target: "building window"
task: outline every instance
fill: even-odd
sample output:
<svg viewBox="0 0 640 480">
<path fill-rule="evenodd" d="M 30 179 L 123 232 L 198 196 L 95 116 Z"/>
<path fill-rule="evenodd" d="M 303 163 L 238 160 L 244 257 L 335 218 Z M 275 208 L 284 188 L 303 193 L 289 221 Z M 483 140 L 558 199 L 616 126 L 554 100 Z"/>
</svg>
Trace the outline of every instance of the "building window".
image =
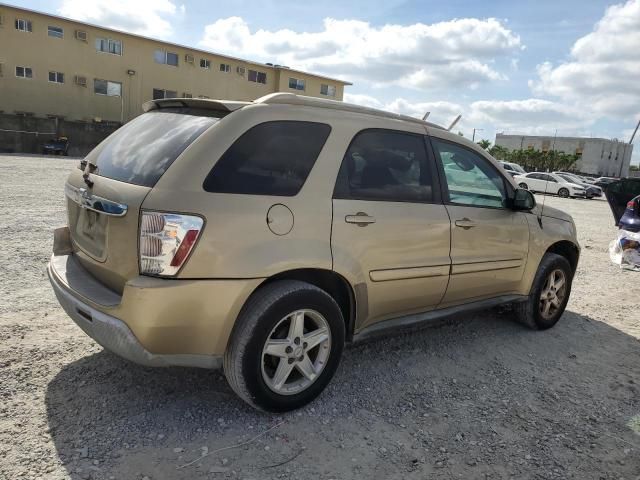
<svg viewBox="0 0 640 480">
<path fill-rule="evenodd" d="M 293 78 L 289 78 L 289 88 L 291 89 L 304 91 L 305 89 L 305 80 Z"/>
<path fill-rule="evenodd" d="M 211 67 L 210 60 L 204 59 L 200 59 L 200 67 L 204 69 L 210 69 Z"/>
<path fill-rule="evenodd" d="M 122 42 L 118 40 L 109 39 L 105 38 L 96 38 L 96 50 L 100 52 L 108 53 L 116 55 L 122 55 Z"/>
<path fill-rule="evenodd" d="M 336 87 L 331 85 L 323 84 L 321 84 L 320 92 L 321 94 L 326 96 L 335 97 L 336 93 Z"/>
<path fill-rule="evenodd" d="M 248 81 L 257 83 L 266 84 L 266 80 L 267 76 L 265 72 L 261 72 L 253 70 L 249 69 L 251 70 L 248 70 Z"/>
<path fill-rule="evenodd" d="M 56 83 L 60 83 L 60 84 L 64 83 L 64 73 L 60 72 L 50 71 L 49 74 L 49 82 Z"/>
<path fill-rule="evenodd" d="M 230 65 L 228 64 L 221 63 L 220 66 L 220 71 L 222 72 L 229 73 L 230 71 Z"/>
<path fill-rule="evenodd" d="M 178 67 L 178 54 L 159 49 L 154 52 L 154 58 L 157 63 L 161 64 L 165 64 Z"/>
<path fill-rule="evenodd" d="M 121 82 L 115 82 L 104 80 L 98 79 L 94 79 L 94 93 L 99 95 L 114 96 L 121 96 L 122 86 Z"/>
<path fill-rule="evenodd" d="M 158 89 L 154 88 L 153 91 L 153 100 L 163 99 L 168 98 L 178 98 L 177 92 L 163 89 Z"/>
<path fill-rule="evenodd" d="M 183 98 L 193 98 L 193 95 L 190 93 L 184 92 L 183 94 Z"/>
<path fill-rule="evenodd" d="M 48 26 L 48 36 L 53 37 L 59 38 L 63 38 L 63 33 L 64 33 L 62 28 L 53 26 Z"/>
<path fill-rule="evenodd" d="M 15 73 L 16 77 L 25 78 L 32 78 L 33 76 L 32 67 L 16 66 Z"/>
<path fill-rule="evenodd" d="M 20 19 L 16 19 L 15 22 L 15 28 L 20 31 L 27 32 L 32 32 L 32 22 L 29 20 Z"/>
</svg>

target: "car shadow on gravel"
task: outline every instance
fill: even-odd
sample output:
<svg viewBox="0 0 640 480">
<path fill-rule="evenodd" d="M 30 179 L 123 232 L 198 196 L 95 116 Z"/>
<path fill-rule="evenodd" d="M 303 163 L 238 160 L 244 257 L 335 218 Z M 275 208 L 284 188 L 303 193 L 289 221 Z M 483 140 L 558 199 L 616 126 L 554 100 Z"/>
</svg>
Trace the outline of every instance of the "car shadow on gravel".
<svg viewBox="0 0 640 480">
<path fill-rule="evenodd" d="M 388 410 L 408 424 L 419 421 L 437 422 L 423 412 L 445 409 L 450 417 L 446 422 L 463 422 L 472 405 L 486 400 L 476 396 L 490 381 L 501 402 L 530 404 L 533 411 L 523 410 L 514 422 L 501 420 L 503 427 L 516 440 L 523 433 L 518 431 L 524 417 L 537 417 L 538 401 L 548 403 L 546 414 L 553 417 L 570 408 L 578 415 L 590 415 L 578 403 L 586 396 L 590 407 L 608 404 L 605 408 L 623 411 L 640 410 L 639 340 L 605 323 L 567 311 L 556 328 L 542 332 L 530 331 L 494 311 L 463 318 L 458 317 L 438 326 L 366 342 L 346 350 L 341 367 L 327 390 L 318 400 L 299 412 L 278 417 L 254 411 L 235 396 L 220 372 L 182 368 L 154 369 L 134 365 L 106 351 L 101 351 L 64 366 L 48 385 L 45 399 L 49 429 L 58 457 L 72 479 L 123 477 L 135 478 L 194 478 L 194 471 L 182 477 L 174 467 L 192 457 L 181 458 L 182 449 L 209 444 L 215 447 L 235 444 L 241 436 L 247 438 L 282 420 L 286 421 L 290 437 L 295 438 L 297 430 L 309 429 L 308 416 L 313 418 L 311 425 L 322 431 L 325 420 L 335 423 L 337 429 L 364 422 L 364 416 Z M 251 471 L 249 454 L 239 460 L 238 471 Z M 567 393 L 562 386 L 572 382 L 578 385 Z M 476 427 L 460 425 L 459 431 L 471 430 Z M 556 394 L 562 390 L 566 398 Z"/>
</svg>

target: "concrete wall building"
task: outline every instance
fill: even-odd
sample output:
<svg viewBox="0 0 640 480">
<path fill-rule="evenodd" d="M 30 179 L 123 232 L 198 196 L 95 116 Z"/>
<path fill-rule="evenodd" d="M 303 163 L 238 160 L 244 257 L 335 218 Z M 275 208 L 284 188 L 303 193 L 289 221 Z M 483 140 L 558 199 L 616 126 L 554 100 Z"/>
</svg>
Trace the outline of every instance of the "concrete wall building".
<svg viewBox="0 0 640 480">
<path fill-rule="evenodd" d="M 576 154 L 580 157 L 576 165 L 575 170 L 581 173 L 602 176 L 627 176 L 629 171 L 633 145 L 619 141 L 599 138 L 565 137 L 512 135 L 496 134 L 495 144 L 511 150 L 518 150 L 531 148 L 544 151 L 554 150 L 570 154 Z"/>
<path fill-rule="evenodd" d="M 73 120 L 125 122 L 141 113 L 141 104 L 154 98 L 179 97 L 198 97 L 240 100 L 252 100 L 272 92 L 289 92 L 342 101 L 345 86 L 351 83 L 281 66 L 254 62 L 117 31 L 25 9 L 0 4 L 0 113 Z"/>
</svg>

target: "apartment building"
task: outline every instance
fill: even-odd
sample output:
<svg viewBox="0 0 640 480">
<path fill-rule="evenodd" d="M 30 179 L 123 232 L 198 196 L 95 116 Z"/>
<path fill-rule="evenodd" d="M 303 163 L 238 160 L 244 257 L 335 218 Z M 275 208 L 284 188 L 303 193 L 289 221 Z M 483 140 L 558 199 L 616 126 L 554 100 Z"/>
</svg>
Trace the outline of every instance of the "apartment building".
<svg viewBox="0 0 640 480">
<path fill-rule="evenodd" d="M 497 133 L 495 140 L 495 145 L 502 146 L 510 150 L 518 150 L 531 148 L 544 151 L 555 150 L 570 154 L 576 154 L 579 158 L 575 167 L 576 171 L 586 174 L 601 176 L 624 176 L 628 175 L 631 158 L 634 145 L 614 139 L 574 137 L 533 136 L 521 135 L 509 135 Z"/>
<path fill-rule="evenodd" d="M 152 99 L 176 97 L 252 100 L 272 92 L 288 92 L 342 101 L 345 87 L 349 82 L 271 64 L 259 63 L 165 42 L 16 7 L 0 4 L 0 113 L 71 120 L 125 122 L 141 113 L 141 104 Z"/>
</svg>

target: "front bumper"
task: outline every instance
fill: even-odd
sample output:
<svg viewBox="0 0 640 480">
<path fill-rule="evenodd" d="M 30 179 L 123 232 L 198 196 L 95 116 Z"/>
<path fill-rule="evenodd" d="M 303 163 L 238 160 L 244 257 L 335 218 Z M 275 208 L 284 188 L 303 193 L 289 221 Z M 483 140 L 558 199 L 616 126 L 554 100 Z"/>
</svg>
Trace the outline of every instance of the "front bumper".
<svg viewBox="0 0 640 480">
<path fill-rule="evenodd" d="M 126 284 L 122 296 L 110 290 L 87 272 L 72 254 L 52 257 L 48 267 L 48 274 L 56 296 L 64 310 L 84 332 L 105 348 L 122 357 L 139 364 L 150 366 L 189 366 L 207 368 L 219 368 L 236 317 L 245 300 L 261 280 L 216 281 L 212 280 L 171 280 L 143 277 L 136 277 Z"/>
</svg>

